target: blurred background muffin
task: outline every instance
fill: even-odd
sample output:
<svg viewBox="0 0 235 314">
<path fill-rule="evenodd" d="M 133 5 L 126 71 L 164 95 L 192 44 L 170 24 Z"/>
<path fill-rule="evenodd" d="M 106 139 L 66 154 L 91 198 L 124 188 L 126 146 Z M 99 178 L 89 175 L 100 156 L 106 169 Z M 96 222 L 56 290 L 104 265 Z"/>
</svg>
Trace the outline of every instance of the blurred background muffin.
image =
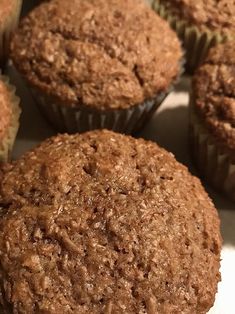
<svg viewBox="0 0 235 314">
<path fill-rule="evenodd" d="M 198 179 L 189 174 L 188 170 L 176 161 L 173 156 L 153 143 L 107 131 L 94 131 L 79 135 L 61 135 L 47 140 L 34 150 L 26 154 L 17 161 L 4 167 L 0 189 L 1 193 L 0 240 L 0 302 L 4 309 L 14 309 L 14 314 L 25 313 L 131 313 L 206 313 L 213 304 L 218 282 L 220 278 L 219 270 L 221 243 L 218 214 Z"/>
<path fill-rule="evenodd" d="M 0 118 L 0 162 L 6 161 L 10 159 L 12 149 L 15 139 L 19 126 L 19 119 L 20 113 L 19 102 L 19 98 L 15 94 L 15 88 L 8 83 L 8 78 L 4 76 L 0 75 L 0 113 L 1 111 Z"/>
<path fill-rule="evenodd" d="M 153 8 L 163 17 L 169 21 L 173 29 L 175 29 L 179 36 L 182 40 L 186 51 L 187 69 L 189 72 L 193 72 L 198 65 L 202 62 L 207 54 L 209 48 L 221 42 L 234 39 L 235 25 L 235 5 L 234 1 L 226 0 L 219 1 L 207 0 L 153 0 Z"/>
<path fill-rule="evenodd" d="M 43 112 L 53 125 L 59 130 L 72 132 L 103 127 L 129 133 L 139 129 L 149 118 L 166 96 L 170 88 L 180 74 L 181 68 L 182 53 L 179 40 L 164 20 L 157 16 L 143 1 L 126 0 L 106 0 L 91 1 L 71 0 L 67 2 L 60 0 L 55 0 L 41 5 L 33 10 L 22 22 L 12 41 L 11 50 L 12 58 L 17 69 L 23 76 L 34 93 L 36 100 Z"/>
<path fill-rule="evenodd" d="M 22 0 L 1 0 L 0 3 L 0 67 L 4 67 L 7 59 L 8 57 L 10 36 L 12 32 L 16 27 L 18 23 L 19 18 L 22 4 Z"/>
<path fill-rule="evenodd" d="M 217 189 L 221 190 L 228 194 L 235 201 L 235 53 L 235 43 L 229 42 L 218 46 L 211 49 L 206 60 L 196 72 L 193 80 L 191 100 L 191 112 L 190 117 L 192 152 L 198 168 L 203 177 Z"/>
</svg>

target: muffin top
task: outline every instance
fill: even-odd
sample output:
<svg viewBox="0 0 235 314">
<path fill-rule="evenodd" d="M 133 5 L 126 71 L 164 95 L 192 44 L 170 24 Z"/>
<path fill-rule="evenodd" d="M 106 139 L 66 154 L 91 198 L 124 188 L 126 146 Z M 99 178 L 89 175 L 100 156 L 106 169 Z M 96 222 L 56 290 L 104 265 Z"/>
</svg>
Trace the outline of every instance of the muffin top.
<svg viewBox="0 0 235 314">
<path fill-rule="evenodd" d="M 200 67 L 195 74 L 193 81 L 193 91 L 195 102 L 195 108 L 207 129 L 216 139 L 221 148 L 230 150 L 235 158 L 235 53 L 234 55 L 235 48 L 235 44 L 231 43 L 221 44 L 216 47 L 211 49 L 207 58 L 204 63 Z"/>
<path fill-rule="evenodd" d="M 9 90 L 9 89 L 4 82 L 0 80 L 0 113 L 1 111 L 0 118 L 0 147 L 2 143 L 2 142 L 5 138 L 7 133 L 8 133 L 10 124 L 11 123 L 12 113 L 12 101 L 11 97 L 12 97 L 11 93 Z"/>
<path fill-rule="evenodd" d="M 150 313 L 205 313 L 212 306 L 219 279 L 219 265 L 221 245 L 218 214 L 198 179 L 190 175 L 187 169 L 176 161 L 173 156 L 153 143 L 107 131 L 94 131 L 78 135 L 61 135 L 49 139 L 17 161 L 4 166 L 1 176 L 0 255 L 0 301 L 4 309 L 20 313 Z"/>
<path fill-rule="evenodd" d="M 219 32 L 223 33 L 226 35 L 232 35 L 235 29 L 235 2 L 230 0 L 220 0 L 218 1 L 212 0 L 164 0 L 164 5 L 174 14 L 187 21 L 191 24 L 196 25 L 199 29 L 203 30 L 207 30 Z"/>
<path fill-rule="evenodd" d="M 57 0 L 41 4 L 22 21 L 20 27 L 14 37 L 11 47 L 12 57 L 16 66 L 32 86 L 39 89 L 53 98 L 59 103 L 70 106 L 80 106 L 84 105 L 99 109 L 117 109 L 126 108 L 141 103 L 145 100 L 153 98 L 161 92 L 165 92 L 178 75 L 180 70 L 180 60 L 182 56 L 181 47 L 176 35 L 169 27 L 167 23 L 158 16 L 142 0 L 72 0 L 68 1 Z"/>
</svg>

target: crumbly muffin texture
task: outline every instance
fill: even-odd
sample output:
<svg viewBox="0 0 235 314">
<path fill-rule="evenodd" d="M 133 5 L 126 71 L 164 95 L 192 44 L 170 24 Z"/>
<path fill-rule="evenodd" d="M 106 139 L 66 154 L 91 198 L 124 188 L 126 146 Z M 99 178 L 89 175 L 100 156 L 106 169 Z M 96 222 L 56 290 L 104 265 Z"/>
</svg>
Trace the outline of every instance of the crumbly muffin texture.
<svg viewBox="0 0 235 314">
<path fill-rule="evenodd" d="M 4 309 L 14 313 L 131 313 L 206 313 L 213 304 L 218 282 L 220 278 L 219 270 L 221 243 L 218 215 L 211 201 L 197 178 L 191 176 L 186 168 L 178 163 L 173 156 L 153 143 L 106 131 L 95 131 L 77 135 L 61 135 L 47 140 L 34 150 L 26 154 L 19 160 L 4 166 L 1 176 L 0 257 L 0 301 Z"/>
<path fill-rule="evenodd" d="M 174 14 L 198 27 L 199 29 L 213 31 L 222 33 L 227 35 L 232 36 L 235 29 L 235 2 L 230 0 L 222 0 L 218 1 L 212 0 L 165 0 L 161 2 Z"/>
<path fill-rule="evenodd" d="M 222 149 L 229 149 L 235 160 L 235 53 L 234 55 L 235 45 L 231 41 L 211 49 L 207 58 L 203 65 L 196 71 L 193 81 L 193 98 L 194 108 L 198 114 L 203 124 L 211 134 L 215 137 L 218 144 Z"/>
<path fill-rule="evenodd" d="M 175 33 L 169 28 L 168 24 L 159 17 L 142 0 L 72 0 L 68 1 L 56 0 L 41 5 L 34 10 L 22 22 L 13 40 L 11 47 L 12 58 L 16 66 L 32 86 L 49 95 L 56 101 L 71 106 L 77 106 L 84 105 L 101 109 L 122 109 L 141 103 L 145 100 L 154 98 L 157 94 L 166 91 L 179 74 L 182 53 L 179 41 Z"/>
</svg>

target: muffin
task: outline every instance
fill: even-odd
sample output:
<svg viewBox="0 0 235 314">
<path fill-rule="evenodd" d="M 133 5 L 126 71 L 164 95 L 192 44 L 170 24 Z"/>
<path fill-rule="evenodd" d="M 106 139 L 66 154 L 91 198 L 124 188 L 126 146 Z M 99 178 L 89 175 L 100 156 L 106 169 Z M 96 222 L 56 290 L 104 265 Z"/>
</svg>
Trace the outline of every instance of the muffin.
<svg viewBox="0 0 235 314">
<path fill-rule="evenodd" d="M 0 66 L 2 67 L 4 66 L 8 56 L 9 48 L 9 44 L 10 36 L 12 32 L 15 28 L 18 22 L 22 4 L 22 0 L 1 0 L 0 5 Z"/>
<path fill-rule="evenodd" d="M 192 152 L 198 168 L 205 179 L 216 188 L 224 192 L 235 201 L 235 53 L 235 43 L 231 42 L 227 42 L 211 49 L 207 58 L 196 72 L 193 79 L 191 101 L 191 112 L 190 117 Z"/>
<path fill-rule="evenodd" d="M 78 135 L 61 135 L 47 140 L 34 150 L 24 155 L 21 159 L 3 167 L 1 187 L 0 244 L 0 301 L 4 310 L 14 310 L 14 314 L 23 313 L 155 313 L 206 313 L 213 304 L 218 282 L 220 278 L 219 272 L 221 241 L 218 216 L 213 204 L 207 195 L 198 179 L 189 174 L 188 170 L 176 161 L 173 156 L 153 143 L 108 131 L 98 130 Z"/>
<path fill-rule="evenodd" d="M 19 125 L 20 108 L 19 107 L 19 98 L 15 94 L 15 88 L 8 83 L 8 78 L 4 76 L 0 75 L 0 113 L 1 111 L 0 120 L 0 162 L 9 160 Z"/>
<path fill-rule="evenodd" d="M 204 60 L 208 52 L 209 48 L 219 43 L 229 40 L 234 39 L 235 23 L 235 5 L 234 1 L 226 0 L 219 1 L 205 0 L 153 0 L 153 8 L 163 17 L 169 21 L 171 25 L 176 31 L 183 42 L 186 51 L 187 69 L 192 73 L 198 65 Z"/>
<path fill-rule="evenodd" d="M 16 68 L 23 76 L 32 90 L 36 100 L 43 112 L 52 124 L 60 131 L 76 132 L 103 127 L 128 133 L 140 128 L 158 107 L 179 75 L 181 68 L 182 52 L 178 38 L 165 21 L 156 15 L 144 1 L 137 0 L 92 0 L 88 1 L 74 0 L 67 2 L 59 0 L 43 3 L 27 16 L 22 22 L 12 41 L 11 54 Z"/>
</svg>

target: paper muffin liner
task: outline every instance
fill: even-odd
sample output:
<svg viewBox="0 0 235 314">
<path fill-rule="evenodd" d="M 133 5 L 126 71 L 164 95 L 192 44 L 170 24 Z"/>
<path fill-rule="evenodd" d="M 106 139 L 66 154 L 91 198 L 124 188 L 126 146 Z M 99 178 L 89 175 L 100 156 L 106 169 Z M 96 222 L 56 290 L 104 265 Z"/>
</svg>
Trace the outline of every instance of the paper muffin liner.
<svg viewBox="0 0 235 314">
<path fill-rule="evenodd" d="M 11 154 L 15 140 L 19 127 L 19 120 L 21 112 L 21 110 L 19 106 L 20 101 L 19 97 L 15 95 L 16 88 L 12 85 L 9 82 L 9 78 L 0 74 L 0 80 L 2 80 L 5 84 L 11 96 L 11 100 L 12 112 L 10 124 L 6 133 L 3 139 L 0 143 L 0 160 L 1 162 L 5 162 L 9 160 L 11 156 Z"/>
<path fill-rule="evenodd" d="M 14 30 L 18 24 L 22 6 L 22 0 L 16 0 L 15 8 L 13 8 L 12 12 L 8 16 L 2 17 L 2 21 L 0 24 L 0 67 L 4 67 L 8 57 L 10 38 L 11 34 Z"/>
<path fill-rule="evenodd" d="M 61 132 L 70 132 L 68 133 L 82 132 L 95 129 L 110 129 L 114 131 L 128 134 L 139 131 L 144 124 L 149 119 L 165 98 L 168 93 L 161 93 L 156 97 L 143 103 L 127 109 L 111 110 L 99 110 L 83 106 L 79 106 L 79 108 L 62 105 L 52 101 L 48 96 L 41 94 L 37 89 L 31 89 L 36 102 L 42 112 L 52 125 Z"/>
<path fill-rule="evenodd" d="M 190 110 L 189 127 L 190 145 L 193 159 L 197 168 L 202 176 L 212 186 L 216 189 L 222 191 L 232 199 L 235 200 L 235 158 L 231 158 L 230 154 L 222 150 L 221 150 L 217 143 L 215 138 L 208 132 L 206 128 L 200 120 L 197 114 L 193 108 L 193 101 L 191 98 Z"/>
<path fill-rule="evenodd" d="M 160 93 L 154 97 L 140 104 L 138 104 L 126 109 L 106 110 L 100 110 L 82 105 L 78 107 L 74 106 L 68 106 L 64 104 L 58 103 L 51 97 L 42 92 L 38 89 L 30 85 L 29 82 L 26 82 L 39 109 L 45 117 L 58 131 L 71 133 L 82 132 L 97 129 L 107 129 L 126 134 L 132 134 L 140 131 L 151 118 L 154 113 L 169 94 L 177 83 L 184 72 L 185 59 L 183 50 L 183 56 L 179 63 L 179 72 L 177 76 L 166 91 Z"/>
<path fill-rule="evenodd" d="M 185 51 L 186 61 L 186 68 L 187 72 L 192 73 L 205 58 L 210 48 L 218 44 L 227 41 L 228 37 L 217 32 L 203 31 L 199 30 L 195 25 L 191 25 L 185 20 L 179 19 L 179 17 L 173 15 L 167 9 L 164 5 L 164 0 L 154 0 L 152 5 L 154 10 L 163 18 L 168 21 L 171 27 L 175 30 L 179 37 L 182 41 Z"/>
</svg>

